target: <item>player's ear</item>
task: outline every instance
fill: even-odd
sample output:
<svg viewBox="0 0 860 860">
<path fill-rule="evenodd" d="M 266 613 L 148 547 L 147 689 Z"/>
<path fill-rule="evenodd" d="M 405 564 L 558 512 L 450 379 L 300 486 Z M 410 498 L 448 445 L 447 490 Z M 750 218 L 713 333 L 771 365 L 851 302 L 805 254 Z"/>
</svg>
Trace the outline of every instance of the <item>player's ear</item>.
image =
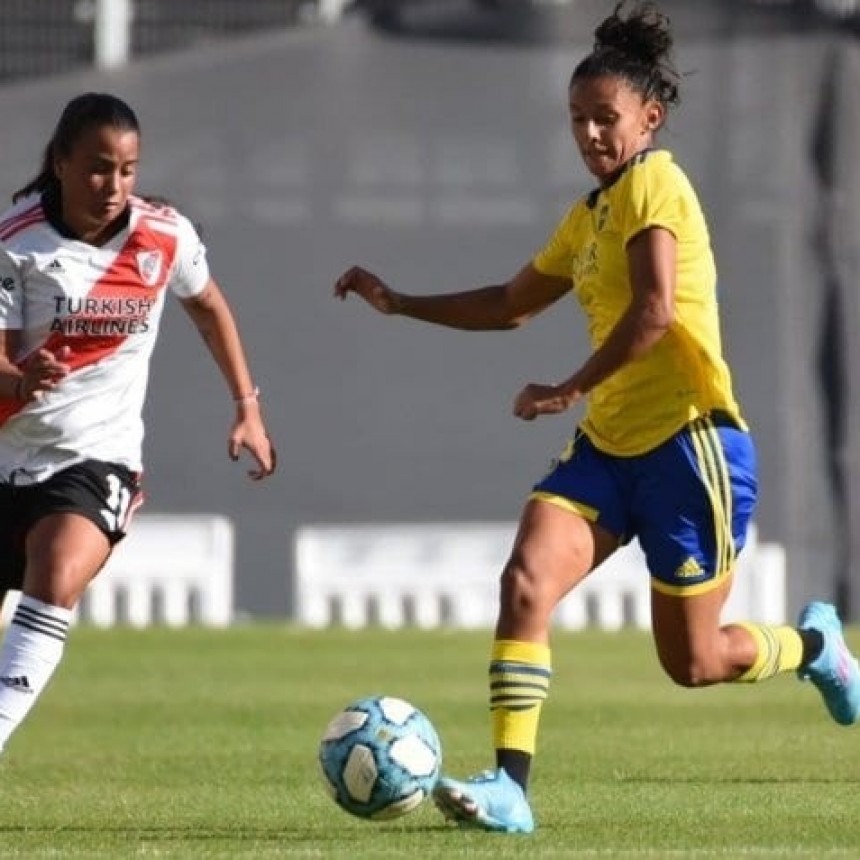
<svg viewBox="0 0 860 860">
<path fill-rule="evenodd" d="M 665 106 L 661 102 L 651 99 L 644 107 L 644 125 L 643 132 L 656 132 L 663 124 L 666 114 Z"/>
</svg>

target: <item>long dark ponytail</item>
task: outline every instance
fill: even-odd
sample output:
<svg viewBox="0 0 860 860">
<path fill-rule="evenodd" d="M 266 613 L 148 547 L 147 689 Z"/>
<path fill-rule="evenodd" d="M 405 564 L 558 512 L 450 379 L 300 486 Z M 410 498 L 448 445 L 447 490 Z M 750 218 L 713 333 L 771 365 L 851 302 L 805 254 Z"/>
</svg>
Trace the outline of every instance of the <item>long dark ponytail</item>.
<svg viewBox="0 0 860 860">
<path fill-rule="evenodd" d="M 121 99 L 110 94 L 89 92 L 75 97 L 65 106 L 51 138 L 46 147 L 38 174 L 12 196 L 13 203 L 31 194 L 57 191 L 58 181 L 54 171 L 55 158 L 68 156 L 79 139 L 89 128 L 105 126 L 140 133 L 140 127 L 134 111 Z"/>
</svg>

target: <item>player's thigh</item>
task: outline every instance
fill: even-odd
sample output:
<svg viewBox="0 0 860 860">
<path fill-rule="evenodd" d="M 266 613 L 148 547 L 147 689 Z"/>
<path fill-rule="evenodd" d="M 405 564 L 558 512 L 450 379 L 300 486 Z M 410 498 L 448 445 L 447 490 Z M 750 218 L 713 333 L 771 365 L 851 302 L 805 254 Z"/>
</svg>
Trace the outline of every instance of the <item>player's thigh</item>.
<svg viewBox="0 0 860 860">
<path fill-rule="evenodd" d="M 547 591 L 559 598 L 572 589 L 617 548 L 618 539 L 612 534 L 571 509 L 546 500 L 532 498 L 527 503 L 523 512 L 508 567 L 527 571 L 535 578 L 539 579 Z"/>
<path fill-rule="evenodd" d="M 523 513 L 508 570 L 529 581 L 539 581 L 541 594 L 549 601 L 557 601 L 614 551 L 628 529 L 626 503 L 613 459 L 597 450 L 579 429 L 541 480 L 535 484 Z"/>
<path fill-rule="evenodd" d="M 755 449 L 749 434 L 739 428 L 715 422 L 707 417 L 694 422 L 641 461 L 642 475 L 635 505 L 638 532 L 651 575 L 653 632 L 661 662 L 674 679 L 719 673 L 724 645 L 720 632 L 720 615 L 731 588 L 735 561 L 744 544 L 756 499 Z"/>
<path fill-rule="evenodd" d="M 46 602 L 71 608 L 107 560 L 111 551 L 111 544 L 107 536 L 88 518 L 78 513 L 62 512 L 47 515 L 39 519 L 28 533 L 26 542 L 27 556 L 23 587 L 24 593 Z"/>
<path fill-rule="evenodd" d="M 722 578 L 712 589 L 700 593 L 688 594 L 682 592 L 671 594 L 652 587 L 651 596 L 652 625 L 655 645 L 661 665 L 672 678 L 679 679 L 709 674 L 722 665 L 723 657 L 720 636 L 721 614 L 731 587 L 731 576 Z"/>
<path fill-rule="evenodd" d="M 124 537 L 128 514 L 138 500 L 139 490 L 136 476 L 122 467 L 96 461 L 86 461 L 59 472 L 43 483 L 27 487 L 24 497 L 27 509 L 26 564 L 24 576 L 24 592 L 60 605 L 72 605 L 106 561 L 114 544 Z"/>
<path fill-rule="evenodd" d="M 497 638 L 537 642 L 547 642 L 552 614 L 559 601 L 587 575 L 591 569 L 611 552 L 618 542 L 611 534 L 568 509 L 543 500 L 532 499 L 526 505 L 511 555 L 501 577 L 500 609 L 496 629 Z"/>
</svg>

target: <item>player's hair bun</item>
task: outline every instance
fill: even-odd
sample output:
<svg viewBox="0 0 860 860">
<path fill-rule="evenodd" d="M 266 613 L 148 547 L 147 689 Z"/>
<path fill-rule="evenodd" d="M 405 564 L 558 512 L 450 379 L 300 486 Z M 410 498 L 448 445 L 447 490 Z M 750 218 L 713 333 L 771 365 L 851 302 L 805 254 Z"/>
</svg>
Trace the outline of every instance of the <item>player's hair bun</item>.
<svg viewBox="0 0 860 860">
<path fill-rule="evenodd" d="M 594 33 L 594 51 L 612 49 L 648 66 L 657 65 L 670 54 L 673 46 L 673 38 L 668 17 L 659 10 L 654 2 L 638 2 L 625 14 L 625 7 L 630 4 L 623 0 L 616 7 L 613 13 L 597 27 Z"/>
</svg>

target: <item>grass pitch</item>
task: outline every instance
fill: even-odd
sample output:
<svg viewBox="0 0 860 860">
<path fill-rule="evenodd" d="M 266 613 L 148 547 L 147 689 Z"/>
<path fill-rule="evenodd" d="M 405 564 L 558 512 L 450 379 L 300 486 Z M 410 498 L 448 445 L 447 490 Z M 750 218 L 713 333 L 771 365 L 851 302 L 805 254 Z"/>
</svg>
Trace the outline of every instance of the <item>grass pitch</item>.
<svg viewBox="0 0 860 860">
<path fill-rule="evenodd" d="M 347 631 L 308 632 L 280 626 L 249 626 L 226 630 L 75 630 L 55 680 L 0 759 L 0 857 L 211 858 L 524 858 L 860 858 L 860 729 L 843 729 L 830 722 L 814 689 L 787 676 L 756 686 L 726 686 L 694 691 L 675 688 L 659 671 L 648 634 L 558 633 L 554 640 L 554 681 L 544 715 L 531 796 L 539 827 L 533 836 L 505 836 L 458 830 L 444 823 L 429 804 L 397 822 L 369 823 L 350 817 L 335 806 L 322 789 L 315 759 L 319 736 L 331 715 L 360 695 L 385 692 L 409 699 L 428 713 L 442 736 L 446 772 L 463 776 L 491 763 L 485 683 L 490 633 Z"/>
</svg>

